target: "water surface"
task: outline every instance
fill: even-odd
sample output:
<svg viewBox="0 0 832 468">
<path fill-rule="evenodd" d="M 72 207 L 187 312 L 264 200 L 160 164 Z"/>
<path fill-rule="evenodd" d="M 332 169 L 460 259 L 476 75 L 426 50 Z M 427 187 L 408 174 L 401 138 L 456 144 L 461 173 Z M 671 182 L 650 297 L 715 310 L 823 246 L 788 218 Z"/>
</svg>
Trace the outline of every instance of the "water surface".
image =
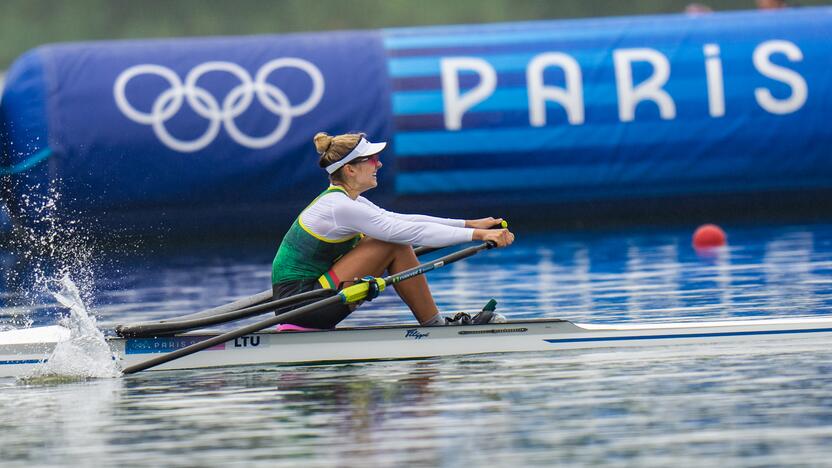
<svg viewBox="0 0 832 468">
<path fill-rule="evenodd" d="M 669 346 L 643 351 L 633 349 L 514 354 L 317 366 L 260 367 L 143 373 L 128 377 L 53 385 L 30 385 L 10 379 L 0 380 L 0 453 L 8 465 L 243 465 L 284 466 L 379 465 L 562 465 L 704 466 L 824 466 L 832 454 L 832 351 L 826 342 L 808 338 L 781 343 Z M 520 233 L 512 248 L 486 252 L 430 274 L 431 285 L 442 311 L 475 310 L 495 296 L 504 314 L 514 318 L 557 317 L 595 323 L 688 321 L 767 317 L 832 316 L 832 225 L 727 227 L 731 247 L 702 256 L 690 249 L 689 229 L 638 230 L 585 233 Z M 266 243 L 231 246 L 155 248 L 114 257 L 101 254 L 88 291 L 92 310 L 104 325 L 192 312 L 267 289 L 274 245 Z M 36 324 L 52 321 L 61 310 L 24 286 L 30 274 L 20 259 L 6 253 L 0 326 L 9 327 L 25 317 Z M 384 324 L 414 321 L 405 307 L 390 293 L 355 312 L 343 325 Z"/>
</svg>

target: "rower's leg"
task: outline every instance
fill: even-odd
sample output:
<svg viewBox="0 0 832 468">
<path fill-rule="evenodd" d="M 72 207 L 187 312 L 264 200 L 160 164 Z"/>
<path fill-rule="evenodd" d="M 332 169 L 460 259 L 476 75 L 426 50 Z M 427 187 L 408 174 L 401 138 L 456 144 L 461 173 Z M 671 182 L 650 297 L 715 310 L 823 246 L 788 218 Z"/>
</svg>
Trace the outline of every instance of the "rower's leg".
<svg viewBox="0 0 832 468">
<path fill-rule="evenodd" d="M 391 243 L 369 238 L 365 238 L 352 250 L 341 258 L 332 268 L 339 279 L 345 281 L 369 275 L 380 276 L 387 270 L 391 275 L 419 265 L 418 260 L 411 246 Z M 420 323 L 425 323 L 437 316 L 438 310 L 423 274 L 394 285 L 397 293 L 409 307 L 414 315 Z"/>
<path fill-rule="evenodd" d="M 409 307 L 418 321 L 423 324 L 437 316 L 438 310 L 429 288 L 425 275 L 419 275 L 394 285 L 396 292 Z M 411 245 L 397 245 L 394 254 L 394 258 L 387 270 L 391 275 L 420 265 Z"/>
</svg>

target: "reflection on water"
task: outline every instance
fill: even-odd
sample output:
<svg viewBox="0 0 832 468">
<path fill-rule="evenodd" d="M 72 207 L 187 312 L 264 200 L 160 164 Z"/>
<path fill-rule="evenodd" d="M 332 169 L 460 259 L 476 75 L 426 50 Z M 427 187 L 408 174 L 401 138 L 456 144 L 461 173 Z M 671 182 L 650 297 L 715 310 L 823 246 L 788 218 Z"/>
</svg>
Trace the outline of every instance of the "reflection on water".
<svg viewBox="0 0 832 468">
<path fill-rule="evenodd" d="M 114 403 L 120 396 L 123 385 L 122 381 L 111 379 L 60 385 L 26 386 L 17 385 L 8 380 L 0 384 L 0 430 L 3 436 L 0 446 L 4 466 L 16 461 L 27 461 L 39 464 L 72 465 L 74 460 L 93 460 L 108 450 Z"/>
<path fill-rule="evenodd" d="M 751 351 L 724 346 L 699 351 L 683 345 L 648 352 L 630 350 L 487 356 L 324 366 L 248 368 L 139 374 L 127 378 L 51 387 L 0 386 L 0 422 L 4 460 L 71 465 L 100 460 L 116 466 L 131 463 L 193 466 L 250 463 L 274 466 L 370 466 L 435 465 L 510 466 L 613 463 L 640 466 L 711 466 L 719 462 L 727 466 L 824 465 L 832 438 L 832 406 L 830 402 L 832 355 L 821 343 L 808 342 L 785 350 L 773 344 Z"/>
<path fill-rule="evenodd" d="M 259 367 L 194 371 L 143 373 L 125 378 L 58 385 L 26 385 L 0 379 L 0 452 L 5 465 L 219 465 L 310 466 L 495 465 L 499 466 L 611 464 L 637 466 L 740 466 L 825 465 L 832 452 L 832 353 L 827 342 L 807 339 L 781 344 L 665 347 L 646 352 L 634 349 L 515 354 L 325 366 Z M 487 252 L 431 273 L 429 281 L 443 311 L 478 309 L 493 295 L 509 317 L 560 317 L 589 322 L 664 321 L 771 316 L 832 315 L 832 225 L 727 229 L 731 247 L 700 256 L 689 247 L 689 232 L 680 230 L 610 233 L 521 233 L 513 248 Z M 141 251 L 120 259 L 116 268 L 102 255 L 91 309 L 105 325 L 195 311 L 268 289 L 273 244 L 203 248 L 183 247 L 153 254 Z M 34 309 L 28 317 L 37 323 L 49 321 L 51 304 L 26 305 L 25 295 L 6 279 L 0 286 L 0 326 L 11 326 L 13 313 Z M 360 309 L 346 324 L 390 323 L 414 320 L 392 293 Z M 4 266 L 20 260 L 4 255 Z"/>
</svg>

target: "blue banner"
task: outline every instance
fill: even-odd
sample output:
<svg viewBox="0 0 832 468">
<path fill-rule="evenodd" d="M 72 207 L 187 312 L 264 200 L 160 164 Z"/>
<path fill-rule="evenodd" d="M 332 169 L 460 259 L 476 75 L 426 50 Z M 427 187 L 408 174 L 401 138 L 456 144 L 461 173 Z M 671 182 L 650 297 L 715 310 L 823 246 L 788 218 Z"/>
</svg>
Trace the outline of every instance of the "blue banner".
<svg viewBox="0 0 832 468">
<path fill-rule="evenodd" d="M 126 224 L 154 230 L 154 223 L 200 229 L 222 220 L 251 219 L 251 223 L 270 223 L 269 217 L 297 211 L 298 205 L 326 187 L 327 181 L 318 165 L 312 138 L 318 130 L 335 134 L 360 129 L 379 139 L 392 138 L 385 54 L 379 32 L 304 35 L 71 44 L 41 47 L 27 54 L 10 70 L 3 100 L 3 116 L 10 128 L 4 170 L 14 176 L 11 191 L 19 197 L 28 191 L 58 187 L 65 210 L 93 216 L 106 225 Z"/>
<path fill-rule="evenodd" d="M 391 140 L 378 189 L 369 196 L 393 209 L 404 206 L 452 216 L 462 207 L 493 204 L 495 195 L 506 212 L 485 214 L 512 216 L 512 210 L 595 201 L 624 205 L 636 198 L 694 197 L 698 195 L 813 191 L 832 189 L 832 159 L 826 156 L 832 137 L 826 114 L 832 106 L 832 59 L 828 53 L 832 26 L 832 8 L 802 8 L 782 11 L 592 19 L 253 37 L 104 42 L 45 46 L 23 55 L 9 72 L 0 109 L 3 143 L 0 168 L 7 177 L 10 210 L 19 218 L 25 211 L 20 201 L 31 191 L 59 190 L 67 211 L 96 219 L 104 226 L 136 231 L 165 229 L 203 232 L 251 230 L 266 232 L 288 221 L 327 183 L 311 141 L 316 132 L 366 131 L 373 140 Z"/>
<path fill-rule="evenodd" d="M 402 195 L 477 192 L 492 189 L 534 193 L 537 189 L 558 200 L 615 199 L 646 195 L 666 195 L 832 187 L 832 163 L 825 148 L 832 139 L 832 126 L 824 124 L 824 109 L 832 108 L 829 42 L 832 37 L 832 10 L 826 8 L 763 12 L 524 23 L 389 31 L 385 38 L 392 84 L 398 170 L 396 192 Z"/>
</svg>

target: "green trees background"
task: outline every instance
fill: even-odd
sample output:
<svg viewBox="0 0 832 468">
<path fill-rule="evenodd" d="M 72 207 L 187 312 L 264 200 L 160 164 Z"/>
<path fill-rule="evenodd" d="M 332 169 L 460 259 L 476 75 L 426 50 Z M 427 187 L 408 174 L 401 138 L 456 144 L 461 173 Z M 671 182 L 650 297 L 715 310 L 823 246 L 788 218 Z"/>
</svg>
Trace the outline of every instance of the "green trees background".
<svg viewBox="0 0 832 468">
<path fill-rule="evenodd" d="M 0 70 L 7 69 L 16 57 L 29 49 L 45 43 L 110 39 L 224 35 L 264 34 L 345 29 L 367 29 L 425 25 L 471 23 L 682 12 L 691 1 L 685 0 L 337 0 L 0 0 Z M 756 0 L 699 0 L 716 10 L 754 9 Z M 801 5 L 829 5 L 829 1 L 800 0 Z"/>
</svg>

